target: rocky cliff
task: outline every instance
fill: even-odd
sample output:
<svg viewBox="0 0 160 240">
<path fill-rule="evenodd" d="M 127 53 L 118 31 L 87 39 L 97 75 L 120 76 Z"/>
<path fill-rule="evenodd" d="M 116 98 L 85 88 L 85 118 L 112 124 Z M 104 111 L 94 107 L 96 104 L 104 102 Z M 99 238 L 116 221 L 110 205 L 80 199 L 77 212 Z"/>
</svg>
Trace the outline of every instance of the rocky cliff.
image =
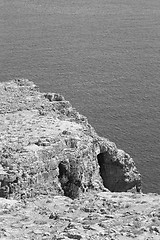
<svg viewBox="0 0 160 240">
<path fill-rule="evenodd" d="M 141 179 L 134 162 L 130 156 L 122 150 L 117 149 L 116 145 L 107 139 L 98 136 L 92 126 L 88 123 L 87 118 L 78 113 L 64 97 L 56 93 L 41 93 L 35 84 L 25 79 L 18 79 L 0 84 L 0 184 L 0 197 L 7 197 L 11 196 L 16 199 L 27 197 L 32 197 L 40 194 L 63 195 L 67 196 L 73 199 L 90 190 L 90 189 L 101 190 L 105 188 L 112 192 L 122 192 L 136 187 L 137 191 L 140 191 L 141 185 Z"/>
</svg>

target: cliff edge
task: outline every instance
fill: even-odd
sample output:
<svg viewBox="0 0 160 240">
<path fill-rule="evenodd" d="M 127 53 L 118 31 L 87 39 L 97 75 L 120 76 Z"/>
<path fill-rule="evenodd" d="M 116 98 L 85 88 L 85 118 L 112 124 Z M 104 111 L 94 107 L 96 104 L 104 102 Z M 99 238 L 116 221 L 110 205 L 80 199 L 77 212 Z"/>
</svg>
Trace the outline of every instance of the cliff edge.
<svg viewBox="0 0 160 240">
<path fill-rule="evenodd" d="M 0 83 L 0 184 L 0 197 L 7 197 L 11 196 L 15 199 L 19 199 L 24 197 L 33 197 L 41 194 L 64 195 L 73 199 L 78 197 L 83 193 L 87 192 L 91 189 L 96 190 L 103 190 L 107 189 L 112 192 L 125 192 L 135 187 L 138 192 L 141 190 L 141 178 L 133 160 L 129 155 L 122 150 L 118 149 L 115 144 L 104 138 L 98 136 L 92 126 L 88 123 L 87 118 L 78 113 L 64 97 L 56 93 L 41 93 L 33 82 L 23 79 L 18 79 L 7 82 Z"/>
</svg>

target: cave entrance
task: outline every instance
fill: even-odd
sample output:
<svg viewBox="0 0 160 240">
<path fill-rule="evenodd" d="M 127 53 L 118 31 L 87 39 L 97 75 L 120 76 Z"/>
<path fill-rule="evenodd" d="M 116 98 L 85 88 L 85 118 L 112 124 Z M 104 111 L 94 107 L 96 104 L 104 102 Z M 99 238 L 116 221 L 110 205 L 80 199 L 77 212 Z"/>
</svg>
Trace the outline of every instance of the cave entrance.
<svg viewBox="0 0 160 240">
<path fill-rule="evenodd" d="M 114 164 L 110 155 L 108 152 L 104 152 L 97 155 L 98 163 L 100 167 L 100 175 L 102 179 L 104 187 L 105 187 L 109 190 L 113 192 L 114 191 L 118 191 L 117 187 L 116 186 L 119 179 L 116 178 L 119 177 L 119 173 L 118 175 L 120 169 L 119 168 L 116 164 Z"/>
</svg>

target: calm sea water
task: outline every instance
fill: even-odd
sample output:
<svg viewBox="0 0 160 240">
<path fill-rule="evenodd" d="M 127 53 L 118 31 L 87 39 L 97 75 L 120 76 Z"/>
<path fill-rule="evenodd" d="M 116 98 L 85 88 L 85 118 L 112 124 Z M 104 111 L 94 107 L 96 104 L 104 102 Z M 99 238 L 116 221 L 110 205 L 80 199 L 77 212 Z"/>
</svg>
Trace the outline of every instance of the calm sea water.
<svg viewBox="0 0 160 240">
<path fill-rule="evenodd" d="M 119 148 L 123 149 L 133 157 L 143 177 L 143 191 L 148 192 L 160 192 L 160 68 L 160 0 L 154 0 L 33 0 L 0 0 L 0 81 L 6 81 L 18 77 L 28 78 L 38 84 L 41 90 L 62 93 L 79 112 L 87 116 L 89 121 L 100 135 L 108 138 L 116 143 Z"/>
</svg>

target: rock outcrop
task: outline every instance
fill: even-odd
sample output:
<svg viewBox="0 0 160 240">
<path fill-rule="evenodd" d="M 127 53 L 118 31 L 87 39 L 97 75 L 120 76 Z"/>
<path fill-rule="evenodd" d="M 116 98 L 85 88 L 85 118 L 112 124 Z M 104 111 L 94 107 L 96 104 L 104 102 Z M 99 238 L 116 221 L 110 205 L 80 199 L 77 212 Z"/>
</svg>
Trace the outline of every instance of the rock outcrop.
<svg viewBox="0 0 160 240">
<path fill-rule="evenodd" d="M 41 194 L 53 194 L 51 195 L 63 194 L 73 199 L 79 196 L 81 193 L 86 192 L 90 189 L 101 189 L 106 188 L 110 191 L 126 191 L 135 187 L 139 192 L 141 187 L 141 179 L 134 162 L 130 156 L 123 151 L 118 149 L 115 144 L 104 138 L 98 136 L 92 126 L 88 123 L 87 118 L 78 113 L 64 97 L 59 94 L 53 93 L 41 93 L 35 84 L 25 79 L 18 79 L 0 84 L 0 168 L 0 197 L 7 197 L 11 195 L 15 198 L 23 198 L 24 195 L 29 197 Z"/>
</svg>

